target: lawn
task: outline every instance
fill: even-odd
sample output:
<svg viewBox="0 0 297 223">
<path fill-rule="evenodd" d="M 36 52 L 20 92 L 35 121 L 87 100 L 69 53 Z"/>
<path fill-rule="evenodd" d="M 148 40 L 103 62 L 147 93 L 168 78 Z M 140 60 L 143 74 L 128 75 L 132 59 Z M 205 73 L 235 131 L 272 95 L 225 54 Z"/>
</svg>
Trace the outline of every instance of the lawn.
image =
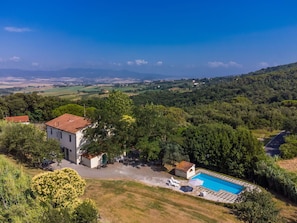
<svg viewBox="0 0 297 223">
<path fill-rule="evenodd" d="M 160 223 L 175 222 L 189 222 L 239 222 L 230 212 L 228 208 L 212 203 L 197 197 L 190 196 L 164 188 L 146 186 L 146 185 L 137 182 L 117 180 L 96 180 L 88 179 L 86 191 L 84 197 L 93 199 L 97 205 L 102 218 L 103 222 L 124 222 L 146 223 L 156 222 Z"/>
</svg>

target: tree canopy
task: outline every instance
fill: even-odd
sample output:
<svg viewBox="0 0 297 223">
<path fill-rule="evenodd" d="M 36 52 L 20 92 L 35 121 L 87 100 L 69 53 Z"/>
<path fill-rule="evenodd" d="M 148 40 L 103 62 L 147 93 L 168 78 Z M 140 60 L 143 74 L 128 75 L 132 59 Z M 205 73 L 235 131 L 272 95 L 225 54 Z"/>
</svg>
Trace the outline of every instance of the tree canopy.
<svg viewBox="0 0 297 223">
<path fill-rule="evenodd" d="M 184 130 L 183 134 L 184 136 L 184 147 L 186 152 L 189 156 L 191 161 L 201 166 L 238 177 L 249 177 L 252 173 L 254 162 L 259 159 L 259 156 L 264 155 L 264 151 L 257 140 L 254 138 L 249 130 L 242 128 L 234 129 L 230 126 L 221 124 L 205 124 L 196 127 L 192 126 Z"/>
<path fill-rule="evenodd" d="M 272 199 L 272 195 L 267 192 L 262 192 L 255 190 L 254 190 L 250 192 L 245 192 L 241 194 L 239 198 L 238 198 L 240 202 L 235 204 L 233 208 L 234 213 L 238 216 L 239 219 L 245 222 L 252 223 L 268 223 L 266 222 L 274 223 L 281 222 L 281 218 L 279 216 L 279 211 L 276 206 L 276 205 Z"/>
<path fill-rule="evenodd" d="M 62 156 L 59 144 L 56 140 L 51 139 L 47 139 L 45 132 L 41 130 L 35 126 L 30 124 L 26 125 L 17 123 L 9 123 L 2 121 L 0 124 L 1 128 L 0 137 L 0 151 L 4 153 L 12 155 L 21 162 L 25 163 L 30 166 L 35 167 L 39 167 L 43 160 L 54 160 L 58 162 L 61 160 Z"/>
</svg>

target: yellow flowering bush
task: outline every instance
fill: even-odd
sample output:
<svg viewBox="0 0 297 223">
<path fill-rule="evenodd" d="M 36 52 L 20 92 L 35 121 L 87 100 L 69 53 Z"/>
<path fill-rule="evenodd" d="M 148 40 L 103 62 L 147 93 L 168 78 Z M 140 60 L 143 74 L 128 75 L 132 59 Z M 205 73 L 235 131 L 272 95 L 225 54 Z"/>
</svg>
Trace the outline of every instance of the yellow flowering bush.
<svg viewBox="0 0 297 223">
<path fill-rule="evenodd" d="M 36 196 L 39 200 L 44 202 L 48 202 L 54 207 L 69 207 L 73 205 L 73 204 L 77 202 L 79 196 L 83 195 L 85 189 L 86 183 L 79 175 L 76 171 L 70 168 L 62 168 L 64 169 L 39 174 L 33 177 L 31 185 L 31 189 Z"/>
</svg>

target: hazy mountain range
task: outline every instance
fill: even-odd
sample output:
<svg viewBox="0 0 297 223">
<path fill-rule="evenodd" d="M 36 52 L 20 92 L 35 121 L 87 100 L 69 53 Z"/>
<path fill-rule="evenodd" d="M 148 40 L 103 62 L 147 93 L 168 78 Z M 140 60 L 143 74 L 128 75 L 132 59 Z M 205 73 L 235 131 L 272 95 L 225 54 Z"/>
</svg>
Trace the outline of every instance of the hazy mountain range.
<svg viewBox="0 0 297 223">
<path fill-rule="evenodd" d="M 9 69 L 0 69 L 0 82 L 1 86 L 5 85 L 16 86 L 32 84 L 32 85 L 47 84 L 82 84 L 126 83 L 160 80 L 175 80 L 184 78 L 186 77 L 178 77 L 174 75 L 168 75 L 152 73 L 143 73 L 126 70 L 114 70 L 98 69 L 76 68 L 70 68 L 66 69 L 41 71 L 43 70 L 31 70 Z M 256 75 L 268 72 L 282 72 L 283 69 L 288 69 L 292 71 L 297 69 L 297 63 L 292 63 L 274 67 L 270 67 L 246 74 L 243 75 Z M 199 76 L 195 77 L 199 79 Z"/>
<path fill-rule="evenodd" d="M 62 82 L 71 82 L 98 83 L 108 83 L 131 82 L 136 82 L 169 79 L 175 78 L 167 75 L 150 73 L 142 73 L 125 70 L 113 70 L 95 69 L 73 68 L 57 70 L 50 71 L 32 70 L 8 69 L 0 69 L 0 81 L 7 81 L 11 82 L 15 81 L 17 82 L 21 81 L 34 82 L 40 82 L 44 81 L 53 83 Z"/>
</svg>

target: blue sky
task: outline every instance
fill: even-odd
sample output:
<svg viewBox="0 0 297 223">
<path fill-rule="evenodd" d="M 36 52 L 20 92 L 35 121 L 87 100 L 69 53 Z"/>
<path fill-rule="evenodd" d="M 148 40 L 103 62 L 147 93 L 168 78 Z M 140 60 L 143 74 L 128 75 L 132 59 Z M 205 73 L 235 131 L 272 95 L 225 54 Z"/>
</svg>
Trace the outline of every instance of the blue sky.
<svg viewBox="0 0 297 223">
<path fill-rule="evenodd" d="M 210 0 L 206 1 L 192 0 L 184 1 L 170 0 L 128 1 L 102 0 L 15 0 L 1 2 L 0 9 L 0 68 L 12 68 L 50 70 L 66 68 L 98 68 L 122 70 L 127 70 L 174 75 L 178 77 L 205 77 L 247 73 L 269 66 L 297 62 L 297 18 L 296 14 L 297 0 L 263 0 L 259 1 L 253 0 L 248 1 L 232 0 Z"/>
</svg>

